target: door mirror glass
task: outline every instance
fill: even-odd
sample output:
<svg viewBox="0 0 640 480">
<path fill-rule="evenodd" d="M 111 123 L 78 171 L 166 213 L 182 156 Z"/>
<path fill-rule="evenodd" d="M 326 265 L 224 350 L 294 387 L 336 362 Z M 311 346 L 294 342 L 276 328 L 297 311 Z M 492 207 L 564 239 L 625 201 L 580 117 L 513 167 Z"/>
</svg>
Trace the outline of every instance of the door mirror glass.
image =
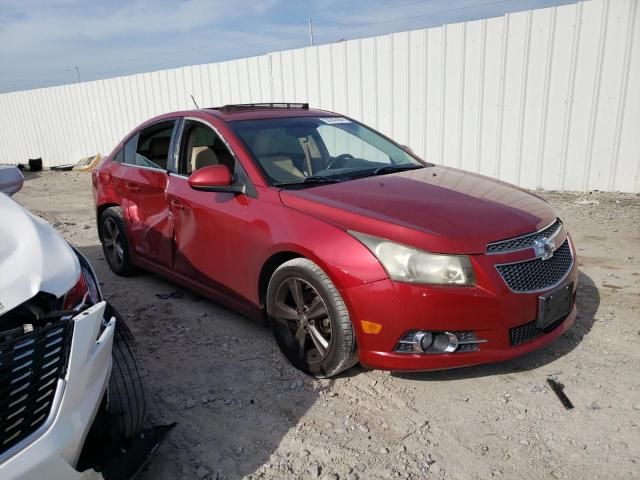
<svg viewBox="0 0 640 480">
<path fill-rule="evenodd" d="M 24 179 L 22 174 L 17 167 L 13 166 L 0 165 L 0 192 L 4 193 L 10 196 L 20 191 L 23 185 Z"/>
<path fill-rule="evenodd" d="M 232 180 L 232 176 L 230 171 L 226 165 L 218 164 L 203 167 L 193 172 L 189 177 L 188 182 L 192 189 L 204 191 L 231 191 Z"/>
</svg>

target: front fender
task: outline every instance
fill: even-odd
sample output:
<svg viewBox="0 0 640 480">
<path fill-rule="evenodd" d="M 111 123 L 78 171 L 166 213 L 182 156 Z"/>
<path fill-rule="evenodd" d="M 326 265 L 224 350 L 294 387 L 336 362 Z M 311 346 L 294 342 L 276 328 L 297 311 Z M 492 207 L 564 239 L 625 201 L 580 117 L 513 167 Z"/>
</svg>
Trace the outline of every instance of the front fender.
<svg viewBox="0 0 640 480">
<path fill-rule="evenodd" d="M 258 262 L 262 268 L 272 256 L 285 252 L 291 252 L 311 260 L 321 267 L 339 290 L 374 282 L 388 278 L 386 271 L 372 253 L 361 243 L 343 229 L 284 206 L 287 211 L 288 220 L 271 229 L 273 244 L 264 250 Z"/>
</svg>

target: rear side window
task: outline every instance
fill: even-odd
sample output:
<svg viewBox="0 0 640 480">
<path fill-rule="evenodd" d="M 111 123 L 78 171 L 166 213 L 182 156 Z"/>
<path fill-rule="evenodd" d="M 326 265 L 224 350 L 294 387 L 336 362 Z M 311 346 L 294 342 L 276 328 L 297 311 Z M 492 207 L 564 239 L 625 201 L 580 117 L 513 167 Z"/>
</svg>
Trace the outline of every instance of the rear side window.
<svg viewBox="0 0 640 480">
<path fill-rule="evenodd" d="M 118 163 L 123 163 L 123 159 L 124 157 L 123 153 L 123 149 L 120 149 L 116 154 L 112 156 L 112 161 Z"/>
<path fill-rule="evenodd" d="M 124 163 L 137 166 L 161 170 L 167 170 L 167 167 L 171 144 L 171 140 L 176 121 L 172 120 L 153 124 L 142 130 L 127 142 L 124 149 Z"/>
<path fill-rule="evenodd" d="M 136 165 L 136 150 L 138 139 L 138 135 L 136 135 L 126 143 L 124 149 L 124 163 L 134 165 Z"/>
</svg>

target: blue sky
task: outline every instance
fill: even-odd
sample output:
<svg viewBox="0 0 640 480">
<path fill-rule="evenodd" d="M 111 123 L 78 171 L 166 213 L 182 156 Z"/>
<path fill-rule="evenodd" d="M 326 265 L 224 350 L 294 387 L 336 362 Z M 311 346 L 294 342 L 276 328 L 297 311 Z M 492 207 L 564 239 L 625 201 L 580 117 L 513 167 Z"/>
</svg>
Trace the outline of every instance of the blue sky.
<svg viewBox="0 0 640 480">
<path fill-rule="evenodd" d="M 309 42 L 307 18 L 312 17 L 315 41 L 319 44 L 501 15 L 505 13 L 567 3 L 572 0 L 315 0 L 302 1 L 284 0 L 109 0 L 0 0 L 0 92 L 28 89 L 77 82 L 74 66 L 78 66 L 81 80 L 85 81 L 193 64 L 212 62 L 307 46 Z"/>
</svg>

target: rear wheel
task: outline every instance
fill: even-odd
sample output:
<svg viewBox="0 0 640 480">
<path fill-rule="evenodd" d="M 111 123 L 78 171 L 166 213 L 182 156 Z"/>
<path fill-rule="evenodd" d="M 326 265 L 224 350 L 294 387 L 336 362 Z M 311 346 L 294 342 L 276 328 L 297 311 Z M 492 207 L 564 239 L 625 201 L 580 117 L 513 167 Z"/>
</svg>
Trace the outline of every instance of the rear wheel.
<svg viewBox="0 0 640 480">
<path fill-rule="evenodd" d="M 128 276 L 134 273 L 135 269 L 130 260 L 129 242 L 126 233 L 124 218 L 120 207 L 109 207 L 102 213 L 101 220 L 101 236 L 103 251 L 106 259 L 112 271 L 118 275 L 123 276 Z"/>
<path fill-rule="evenodd" d="M 312 261 L 302 258 L 297 258 L 284 263 L 274 273 L 269 283 L 267 294 L 267 307 L 272 331 L 282 352 L 293 365 L 305 372 L 320 378 L 331 377 L 353 366 L 358 361 L 355 337 L 348 311 L 340 294 L 327 275 Z"/>
</svg>

